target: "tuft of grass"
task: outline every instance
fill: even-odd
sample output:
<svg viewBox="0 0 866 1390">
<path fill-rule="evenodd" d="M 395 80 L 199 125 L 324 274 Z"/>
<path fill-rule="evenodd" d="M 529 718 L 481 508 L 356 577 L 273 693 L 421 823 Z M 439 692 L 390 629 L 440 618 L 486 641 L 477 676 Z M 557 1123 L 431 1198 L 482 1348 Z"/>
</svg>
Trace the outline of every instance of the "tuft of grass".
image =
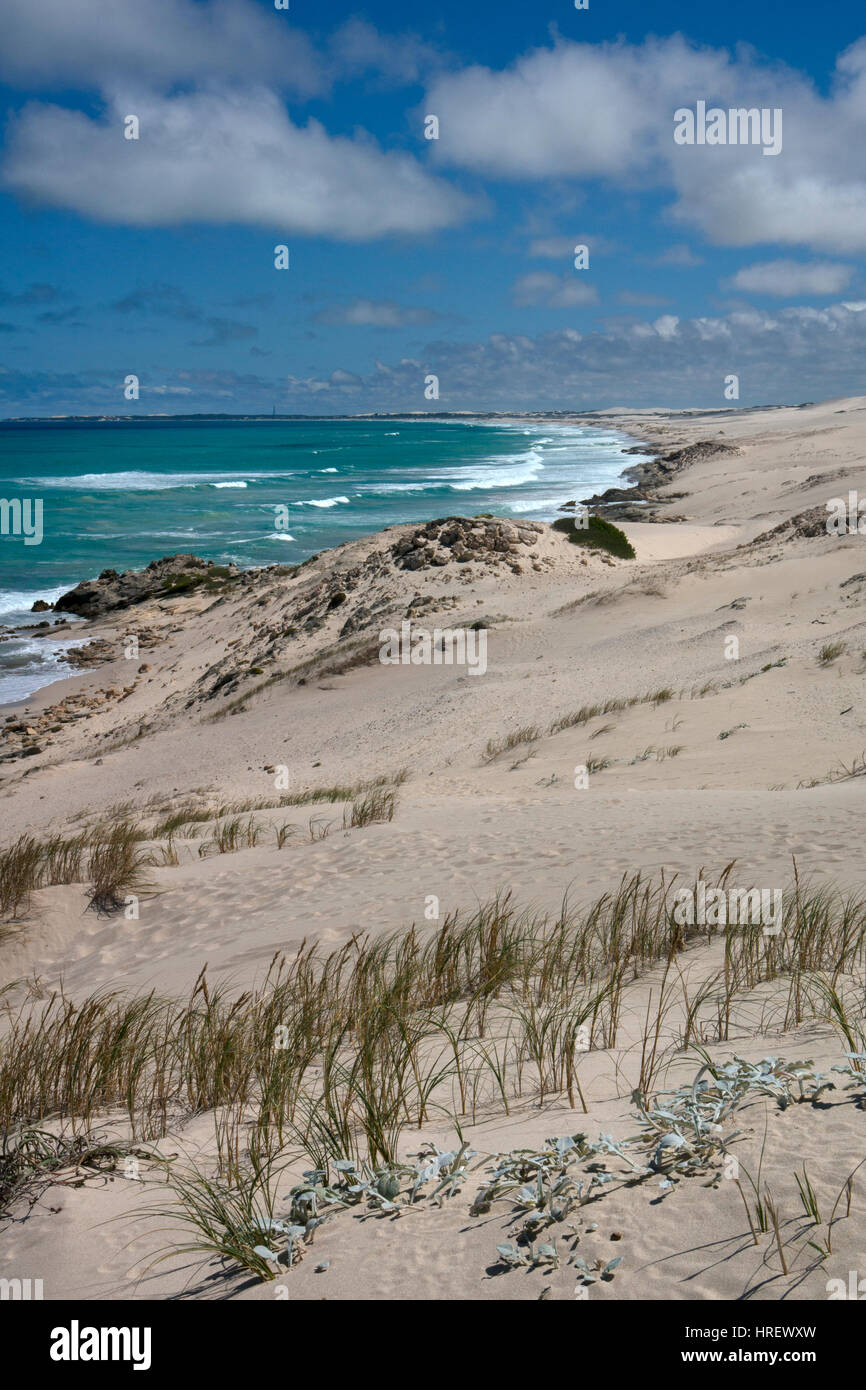
<svg viewBox="0 0 866 1390">
<path fill-rule="evenodd" d="M 364 827 L 372 824 L 389 822 L 393 820 L 396 808 L 396 794 L 393 789 L 375 788 L 359 799 L 354 801 L 344 813 L 343 823 L 344 829 Z"/>
<path fill-rule="evenodd" d="M 553 522 L 552 529 L 566 535 L 571 543 L 593 550 L 601 550 L 619 558 L 632 559 L 636 558 L 636 553 L 631 543 L 623 532 L 610 522 L 596 515 L 590 514 L 586 528 L 577 527 L 573 518 L 561 518 Z"/>
<path fill-rule="evenodd" d="M 144 867 L 153 863 L 153 858 L 141 847 L 139 832 L 135 826 L 122 822 L 111 829 L 105 838 L 101 838 L 93 844 L 88 867 L 89 885 L 89 908 L 101 914 L 113 913 L 123 907 L 126 896 L 134 891 L 143 892 L 147 887 L 143 874 Z"/>
<path fill-rule="evenodd" d="M 152 857 L 138 847 L 142 838 L 141 833 L 129 822 L 121 821 L 110 827 L 98 824 L 94 829 L 69 838 L 55 836 L 42 842 L 26 834 L 0 852 L 0 918 L 12 921 L 28 910 L 32 893 L 42 887 L 89 882 L 89 907 L 101 912 L 115 911 L 122 905 L 125 894 L 136 889 L 143 890 L 142 871 L 145 865 L 153 862 Z"/>
<path fill-rule="evenodd" d="M 376 778 L 351 784 L 316 788 L 287 795 L 276 804 L 283 807 L 322 803 L 348 802 L 361 795 L 380 788 L 391 787 L 397 788 L 405 783 L 409 775 L 408 770 L 404 768 L 393 774 L 380 776 Z"/>
<path fill-rule="evenodd" d="M 820 650 L 818 656 L 818 663 L 822 666 L 828 666 L 838 659 L 847 649 L 847 643 L 842 640 L 824 644 Z"/>
<path fill-rule="evenodd" d="M 58 835 L 41 842 L 29 835 L 23 835 L 15 842 L 0 852 L 0 918 L 13 919 L 28 909 L 32 892 L 46 886 L 83 882 L 87 873 L 87 860 L 95 833 L 84 832 L 68 839 Z"/>
<path fill-rule="evenodd" d="M 263 827 L 255 821 L 251 815 L 245 822 L 240 816 L 226 821 L 217 826 L 211 839 L 203 843 L 199 848 L 199 857 L 203 858 L 213 852 L 221 854 L 237 852 L 242 849 L 256 847 L 263 833 Z"/>
<path fill-rule="evenodd" d="M 170 1174 L 169 1187 L 175 1201 L 167 1207 L 145 1208 L 149 1214 L 168 1219 L 189 1231 L 189 1239 L 179 1246 L 173 1243 L 150 1262 L 156 1264 L 182 1253 L 197 1253 L 229 1260 L 265 1281 L 273 1280 L 280 1270 L 266 1252 L 288 1228 L 275 1217 L 275 1176 L 271 1162 L 253 1156 L 250 1168 L 237 1172 L 232 1186 L 198 1171 Z M 292 1260 L 292 1244 L 288 1242 L 288 1260 Z"/>
<path fill-rule="evenodd" d="M 502 753 L 511 751 L 518 746 L 536 741 L 541 737 L 541 731 L 538 727 L 534 726 L 525 726 L 499 739 L 489 739 L 482 754 L 483 761 L 489 763 L 495 761 Z"/>
<path fill-rule="evenodd" d="M 274 828 L 276 848 L 283 849 L 288 841 L 296 831 L 296 827 L 289 822 L 286 822 Z"/>
<path fill-rule="evenodd" d="M 813 1220 L 817 1224 L 821 1224 L 821 1218 L 818 1200 L 804 1164 L 802 1181 L 796 1170 L 794 1175 L 805 1215 Z"/>
</svg>

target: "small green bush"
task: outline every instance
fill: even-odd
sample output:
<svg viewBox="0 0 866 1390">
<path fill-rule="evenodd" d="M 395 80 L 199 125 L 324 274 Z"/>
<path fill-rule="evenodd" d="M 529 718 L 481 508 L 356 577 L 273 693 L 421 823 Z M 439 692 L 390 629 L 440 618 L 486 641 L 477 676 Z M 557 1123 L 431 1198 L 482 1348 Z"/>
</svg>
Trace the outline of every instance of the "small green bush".
<svg viewBox="0 0 866 1390">
<path fill-rule="evenodd" d="M 580 545 L 590 549 L 603 550 L 619 558 L 636 558 L 636 553 L 631 543 L 622 531 L 610 522 L 596 515 L 589 515 L 586 528 L 576 527 L 574 518 L 568 517 L 557 519 L 553 524 L 553 529 L 565 534 L 573 544 Z"/>
</svg>

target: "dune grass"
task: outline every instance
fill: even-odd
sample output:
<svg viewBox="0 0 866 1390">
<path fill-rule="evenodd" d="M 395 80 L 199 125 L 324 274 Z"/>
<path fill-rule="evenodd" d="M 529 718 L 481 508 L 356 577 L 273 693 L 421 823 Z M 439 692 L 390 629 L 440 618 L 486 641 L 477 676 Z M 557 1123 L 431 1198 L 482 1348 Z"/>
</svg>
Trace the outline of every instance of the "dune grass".
<svg viewBox="0 0 866 1390">
<path fill-rule="evenodd" d="M 288 822 L 276 827 L 255 820 L 251 812 L 320 803 L 349 802 L 343 823 L 347 830 L 394 819 L 398 788 L 407 780 L 408 772 L 404 769 L 392 774 L 347 785 L 315 788 L 276 798 L 263 797 L 203 808 L 189 803 L 161 816 L 153 825 L 128 819 L 134 809 L 132 802 L 112 807 L 90 828 L 71 836 L 56 835 L 41 841 L 28 833 L 0 851 L 0 921 L 15 921 L 28 912 L 33 892 L 41 888 L 70 884 L 88 884 L 88 907 L 103 914 L 118 911 L 129 894 L 151 891 L 144 873 L 148 866 L 176 866 L 180 861 L 175 839 L 199 839 L 206 826 L 213 826 L 212 835 L 199 846 L 199 858 L 258 846 L 266 832 L 273 831 L 277 848 L 283 849 L 295 830 Z"/>
<path fill-rule="evenodd" d="M 42 887 L 76 883 L 88 883 L 89 907 L 100 912 L 117 911 L 127 893 L 146 891 L 143 869 L 154 862 L 153 857 L 140 847 L 141 833 L 127 821 L 69 837 L 55 836 L 43 841 L 24 835 L 0 852 L 0 919 L 15 920 L 28 910 L 32 893 Z"/>
<path fill-rule="evenodd" d="M 818 655 L 818 661 L 820 665 L 825 666 L 833 664 L 847 649 L 847 642 L 839 640 L 822 645 Z"/>
<path fill-rule="evenodd" d="M 481 755 L 483 763 L 493 763 L 501 754 L 511 751 L 516 747 L 536 742 L 545 737 L 553 736 L 568 729 L 585 725 L 601 715 L 620 713 L 639 705 L 650 704 L 658 706 L 675 698 L 676 692 L 670 687 L 661 687 L 638 696 L 614 697 L 582 706 L 576 710 L 557 717 L 544 729 L 536 725 L 524 726 L 498 738 L 490 737 Z M 596 737 L 603 730 L 599 730 L 591 737 Z"/>
<path fill-rule="evenodd" d="M 0 1130 L 8 1135 L 58 1122 L 88 1134 L 109 1115 L 125 1124 L 134 1144 L 157 1139 L 191 1115 L 212 1112 L 221 1173 L 229 1181 L 243 1169 L 245 1151 L 267 1157 L 289 1148 L 319 1170 L 343 1159 L 375 1165 L 396 1162 L 404 1132 L 450 1115 L 452 1121 L 562 1094 L 585 1109 L 580 1078 L 582 1060 L 590 1050 L 616 1048 L 626 996 L 639 975 L 666 962 L 665 978 L 648 1007 L 641 1075 L 648 1086 L 661 1065 L 659 1009 L 666 1015 L 679 977 L 685 1000 L 683 1044 L 727 1042 L 738 1027 L 737 1004 L 770 982 L 783 1002 L 778 1024 L 786 1030 L 835 1013 L 828 989 L 842 999 L 842 984 L 863 967 L 866 944 L 866 898 L 795 883 L 785 892 L 779 936 L 735 926 L 683 926 L 673 913 L 672 881 L 634 876 L 579 910 L 565 903 L 556 915 L 522 909 L 505 893 L 468 913 L 452 912 L 436 928 L 409 928 L 370 940 L 356 936 L 330 953 L 304 942 L 292 958 L 276 954 L 262 983 L 238 995 L 201 975 L 187 999 L 107 990 L 75 1003 L 59 992 L 10 1012 L 0 1051 Z M 676 962 L 681 954 L 718 939 L 724 944 L 724 962 L 704 988 L 690 995 Z M 850 1043 L 862 1041 L 854 1017 L 855 990 L 842 1003 Z"/>
</svg>

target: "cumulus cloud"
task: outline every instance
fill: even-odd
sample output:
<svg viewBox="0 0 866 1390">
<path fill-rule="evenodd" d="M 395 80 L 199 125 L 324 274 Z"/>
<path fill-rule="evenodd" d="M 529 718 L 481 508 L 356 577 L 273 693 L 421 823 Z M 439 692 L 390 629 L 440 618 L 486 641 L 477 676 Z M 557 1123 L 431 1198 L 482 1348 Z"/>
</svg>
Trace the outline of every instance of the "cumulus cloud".
<svg viewBox="0 0 866 1390">
<path fill-rule="evenodd" d="M 676 337 L 679 324 L 679 317 L 672 315 L 662 315 L 651 325 L 661 339 L 670 339 Z"/>
<path fill-rule="evenodd" d="M 412 34 L 384 35 L 367 21 L 356 17 L 349 20 L 339 28 L 330 40 L 330 52 L 341 74 L 351 77 L 373 73 L 383 85 L 405 85 L 417 83 L 442 66 L 445 56 L 431 45 Z"/>
<path fill-rule="evenodd" d="M 728 282 L 729 288 L 746 292 L 782 298 L 805 296 L 835 296 L 847 287 L 853 275 L 853 268 L 837 263 L 804 263 L 783 259 L 750 265 L 741 269 Z"/>
<path fill-rule="evenodd" d="M 432 322 L 438 315 L 428 308 L 404 306 L 390 300 L 374 300 L 367 298 L 357 297 L 344 304 L 329 306 L 313 315 L 315 322 L 353 326 L 371 326 L 381 328 L 395 328 Z"/>
<path fill-rule="evenodd" d="M 598 300 L 597 290 L 594 286 L 578 278 L 578 274 L 558 276 L 551 272 L 538 271 L 528 273 L 518 278 L 513 287 L 514 304 L 522 307 L 536 305 L 564 309 L 593 304 Z"/>
<path fill-rule="evenodd" d="M 424 396 L 425 377 L 432 372 L 440 378 L 438 409 L 595 409 L 607 406 L 728 407 L 723 393 L 726 375 L 740 376 L 740 405 L 812 400 L 834 395 L 863 393 L 861 363 L 866 347 L 866 303 L 851 301 L 818 309 L 805 306 L 783 308 L 772 312 L 746 307 L 723 316 L 686 319 L 665 315 L 652 321 L 612 321 L 603 331 L 581 334 L 571 327 L 535 336 L 499 333 L 472 342 L 431 341 L 418 357 L 379 362 L 364 375 L 335 364 L 315 377 L 264 377 L 230 371 L 180 370 L 154 377 L 142 371 L 140 410 L 147 411 L 153 398 L 182 391 L 193 409 L 266 410 L 276 401 L 278 410 L 332 413 L 372 410 L 423 410 L 431 408 Z M 0 364 L 0 401 L 6 414 L 100 413 L 117 409 L 117 371 L 111 364 L 103 372 L 69 373 L 28 372 Z"/>
<path fill-rule="evenodd" d="M 697 226 L 713 242 L 731 245 L 770 243 L 798 244 L 845 253 L 866 249 L 866 149 L 862 137 L 866 108 L 866 38 L 841 54 L 829 96 L 821 96 L 805 76 L 778 64 L 764 66 L 747 51 L 732 59 L 727 52 L 693 45 L 676 35 L 638 45 L 557 43 L 552 49 L 534 50 L 501 72 L 478 66 L 438 76 L 430 85 L 425 105 L 440 118 L 440 137 L 433 154 L 439 162 L 496 178 L 535 180 L 556 178 L 599 179 L 636 189 L 662 186 L 673 191 L 672 219 Z M 700 101 L 723 108 L 780 108 L 783 113 L 781 155 L 767 159 L 758 145 L 676 145 L 673 139 L 673 111 Z"/>
<path fill-rule="evenodd" d="M 729 407 L 723 393 L 727 374 L 740 375 L 741 404 L 819 399 L 823 396 L 862 393 L 862 373 L 859 364 L 866 347 L 866 306 L 834 304 L 822 309 L 790 307 L 772 313 L 747 307 L 723 316 L 685 319 L 665 314 L 653 321 L 612 323 L 605 331 L 580 334 L 570 327 L 537 336 L 494 334 L 483 342 L 431 343 L 420 358 L 388 366 L 380 363 L 365 379 L 356 409 L 426 409 L 422 393 L 427 372 L 440 377 L 440 409 L 591 409 L 615 405 Z"/>
<path fill-rule="evenodd" d="M 0 26 L 4 35 L 0 53 L 0 77 L 10 83 L 34 86 L 53 84 L 104 88 L 106 82 L 130 77 L 141 83 L 168 86 L 177 82 L 219 80 L 270 82 L 310 96 L 321 92 L 328 86 L 322 64 L 305 35 L 296 27 L 290 12 L 264 9 L 251 0 L 136 0 L 0 0 Z"/>
<path fill-rule="evenodd" d="M 138 226 L 166 226 L 187 223 L 244 223 L 263 226 L 288 234 L 319 235 L 342 241 L 362 241 L 389 234 L 427 232 L 460 223 L 479 206 L 403 152 L 382 152 L 370 136 L 332 137 L 316 119 L 301 127 L 292 122 L 277 94 L 260 87 L 254 91 L 215 90 L 164 97 L 142 92 L 115 98 L 101 119 L 51 105 L 29 103 L 11 123 L 2 178 L 7 187 L 35 202 L 65 208 L 98 221 Z M 139 116 L 140 140 L 123 139 L 123 116 L 130 113 Z"/>
</svg>

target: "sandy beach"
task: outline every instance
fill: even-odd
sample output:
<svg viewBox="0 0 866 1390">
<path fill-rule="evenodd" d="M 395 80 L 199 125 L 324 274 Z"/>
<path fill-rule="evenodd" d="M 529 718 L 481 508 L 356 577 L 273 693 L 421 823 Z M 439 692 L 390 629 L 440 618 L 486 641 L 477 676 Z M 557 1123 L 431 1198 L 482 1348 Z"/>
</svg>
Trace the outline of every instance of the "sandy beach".
<svg viewBox="0 0 866 1390">
<path fill-rule="evenodd" d="M 493 527 L 448 546 L 447 527 L 397 526 L 312 559 L 189 586 L 92 618 L 84 630 L 98 664 L 2 713 L 0 783 L 5 845 L 136 825 L 143 864 L 101 912 L 85 876 L 28 891 L 0 927 L 3 1030 L 37 1053 L 23 1020 L 110 994 L 167 1000 L 210 999 L 247 1009 L 279 957 L 345 951 L 346 969 L 379 941 L 423 940 L 511 895 L 502 931 L 522 923 L 549 943 L 558 917 L 587 942 L 586 910 L 640 874 L 640 890 L 671 895 L 700 883 L 785 895 L 785 931 L 716 922 L 675 933 L 665 906 L 650 949 L 604 944 L 580 978 L 566 970 L 557 1008 L 586 1031 L 539 1062 L 525 1010 L 550 1008 L 532 969 L 484 977 L 485 1023 L 465 983 L 419 1007 L 424 1023 L 407 1098 L 392 1113 L 402 1177 L 366 1193 L 347 1194 L 331 1169 L 322 1228 L 296 1237 L 296 1260 L 262 1279 L 234 1260 L 192 1251 L 182 1224 L 159 1214 L 177 1198 L 172 1173 L 239 1176 L 268 1130 L 279 1214 L 300 1210 L 287 1193 L 321 1162 L 299 1139 L 305 1100 L 278 1142 L 254 1086 L 225 1080 L 214 1105 L 193 1085 L 150 1100 L 137 1134 L 116 1081 L 89 1092 L 86 1126 L 57 1079 L 18 1111 L 58 1132 L 93 1130 L 120 1146 L 115 1164 L 67 1163 L 59 1179 L 21 1188 L 0 1253 L 0 1274 L 44 1279 L 46 1299 L 177 1298 L 298 1299 L 824 1300 L 829 1283 L 862 1266 L 866 1192 L 862 1155 L 864 1080 L 830 1070 L 863 1048 L 862 845 L 866 746 L 866 564 L 861 533 L 827 533 L 828 502 L 866 493 L 866 396 L 768 410 L 606 412 L 579 420 L 623 429 L 657 461 L 631 480 L 640 494 L 619 515 L 635 559 L 589 550 L 549 525 Z M 402 626 L 484 636 L 485 666 L 380 662 L 381 632 Z M 362 1026 L 352 1011 L 333 1053 L 313 1046 L 301 1091 L 313 1108 L 330 1066 L 348 1066 Z M 566 1176 L 561 1206 L 530 1200 L 542 1151 L 544 1174 Z M 356 1182 L 367 1142 L 359 1096 L 344 1090 L 346 1124 L 357 1132 Z M 410 1175 L 429 1160 L 450 1153 L 433 1175 L 456 1180 L 436 1197 L 431 1176 L 410 1200 Z M 518 1154 L 511 1175 L 479 1200 L 500 1156 Z M 737 1104 L 726 1107 L 709 1064 L 730 1070 Z M 833 1018 L 829 990 L 847 1003 L 850 1038 Z M 568 1162 L 551 1141 L 581 1135 Z M 24 1097 L 26 1086 L 6 1078 L 0 1099 Z M 835 923 L 818 944 L 821 902 Z M 419 1100 L 416 1061 L 430 1068 Z M 801 1197 L 805 1171 L 818 1217 Z M 509 1065 L 500 1083 L 490 1050 Z"/>
</svg>

